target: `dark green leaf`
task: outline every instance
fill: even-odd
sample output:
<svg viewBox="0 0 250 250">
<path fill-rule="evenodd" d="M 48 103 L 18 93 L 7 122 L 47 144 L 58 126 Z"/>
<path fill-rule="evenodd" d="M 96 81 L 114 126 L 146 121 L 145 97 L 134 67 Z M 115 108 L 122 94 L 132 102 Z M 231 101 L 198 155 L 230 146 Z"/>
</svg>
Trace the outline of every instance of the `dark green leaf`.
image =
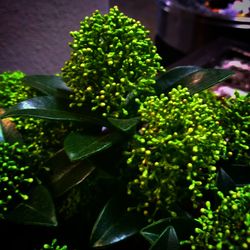
<svg viewBox="0 0 250 250">
<path fill-rule="evenodd" d="M 198 71 L 189 75 L 181 80 L 180 81 L 177 85 L 181 85 L 188 88 L 191 94 L 203 91 L 203 90 L 207 89 L 233 75 L 235 73 L 229 70 L 219 69 L 202 69 Z"/>
<path fill-rule="evenodd" d="M 156 83 L 156 90 L 158 94 L 163 93 L 168 93 L 171 89 L 180 85 L 184 87 L 187 87 L 192 94 L 206 89 L 220 82 L 233 75 L 235 73 L 229 70 L 219 69 L 203 69 L 199 67 L 193 66 L 180 66 L 182 67 L 177 67 L 170 70 L 163 75 L 158 79 Z"/>
<path fill-rule="evenodd" d="M 33 191 L 30 196 L 30 198 L 26 203 L 22 203 L 15 208 L 12 212 L 7 215 L 6 219 L 7 219 L 16 223 L 32 225 L 53 226 L 57 226 L 57 221 L 56 217 L 54 204 L 51 196 L 49 192 L 44 186 L 40 185 L 39 184 Z"/>
<path fill-rule="evenodd" d="M 220 168 L 217 174 L 217 186 L 219 189 L 220 190 L 225 194 L 229 192 L 230 190 L 234 190 L 236 186 L 234 182 L 230 176 L 221 168 Z"/>
<path fill-rule="evenodd" d="M 37 97 L 21 102 L 7 110 L 1 117 L 20 116 L 28 116 L 48 119 L 59 120 L 66 120 L 71 121 L 84 122 L 92 124 L 103 124 L 103 122 L 95 117 L 76 113 L 72 112 L 68 107 L 68 103 L 61 99 L 50 96 L 44 96 L 40 97 Z"/>
<path fill-rule="evenodd" d="M 71 162 L 64 151 L 65 150 L 61 150 L 56 153 L 53 158 L 52 158 L 47 162 L 46 167 L 48 167 L 50 171 L 50 184 L 55 196 L 59 196 L 63 194 L 73 187 L 79 184 L 91 174 L 95 168 L 92 163 L 86 160 L 84 161 L 77 162 L 74 164 Z"/>
<path fill-rule="evenodd" d="M 102 247 L 116 243 L 126 239 L 139 232 L 139 231 L 145 224 L 144 217 L 138 214 L 131 212 L 127 212 L 128 202 L 124 199 L 124 195 L 119 195 L 109 201 L 105 206 L 101 212 L 92 230 L 90 242 L 91 242 L 91 246 L 96 247 Z"/>
<path fill-rule="evenodd" d="M 174 227 L 170 226 L 168 226 L 162 233 L 159 237 L 153 244 L 150 249 L 151 250 L 178 250 L 180 247 L 179 241 L 175 231 Z"/>
<path fill-rule="evenodd" d="M 158 239 L 165 229 L 169 226 L 173 226 L 175 229 L 177 233 L 179 239 L 183 240 L 188 239 L 190 235 L 194 230 L 194 229 L 197 225 L 197 222 L 190 218 L 184 217 L 178 217 L 174 218 L 168 218 L 162 219 L 151 224 L 143 228 L 140 232 L 140 234 L 152 244 Z"/>
<path fill-rule="evenodd" d="M 61 96 L 67 96 L 71 93 L 71 89 L 68 87 L 66 85 L 62 78 L 58 76 L 48 75 L 28 75 L 23 78 L 22 82 L 27 85 L 36 89 L 46 94 L 47 95 L 51 95 L 60 97 Z"/>
<path fill-rule="evenodd" d="M 114 126 L 120 130 L 124 132 L 127 132 L 132 129 L 137 125 L 139 121 L 139 117 L 133 117 L 135 118 L 126 119 L 122 119 L 108 118 L 108 121 Z"/>
<path fill-rule="evenodd" d="M 197 71 L 201 70 L 201 68 L 197 66 L 178 66 L 180 67 L 176 67 L 159 76 L 156 80 L 156 86 L 155 84 L 156 91 L 158 94 L 168 92 L 174 87 L 176 87 L 180 81 L 181 80 L 186 77 L 193 73 L 197 72 Z"/>
<path fill-rule="evenodd" d="M 97 135 L 82 134 L 78 133 L 72 132 L 66 138 L 64 142 L 64 147 L 67 154 L 71 161 L 80 160 L 82 160 L 94 154 L 109 148 L 113 145 L 119 140 L 121 139 L 121 136 L 117 133 L 112 133 Z"/>
<path fill-rule="evenodd" d="M 166 227 L 170 225 L 171 219 L 169 218 L 165 218 L 152 223 L 153 224 L 148 225 L 140 231 L 140 234 L 152 244 L 157 240 L 162 233 Z"/>
</svg>

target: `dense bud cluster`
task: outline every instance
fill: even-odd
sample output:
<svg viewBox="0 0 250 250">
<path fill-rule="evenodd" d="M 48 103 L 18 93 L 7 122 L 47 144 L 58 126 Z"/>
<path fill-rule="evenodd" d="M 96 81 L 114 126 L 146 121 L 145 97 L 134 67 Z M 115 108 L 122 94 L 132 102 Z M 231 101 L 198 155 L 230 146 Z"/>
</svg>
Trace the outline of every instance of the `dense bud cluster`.
<svg viewBox="0 0 250 250">
<path fill-rule="evenodd" d="M 228 150 L 227 158 L 234 158 L 235 160 L 245 164 L 246 162 L 249 166 L 250 154 L 250 98 L 250 94 L 241 97 L 237 91 L 233 97 L 218 99 L 211 91 L 207 91 L 202 93 L 206 102 L 214 111 L 220 118 L 220 123 L 223 127 L 225 131 L 225 138 L 227 141 L 227 152 Z"/>
<path fill-rule="evenodd" d="M 224 108 L 219 110 L 221 117 L 222 126 L 225 128 L 225 134 L 227 138 L 228 142 L 228 151 L 232 152 L 232 156 L 238 161 L 244 160 L 249 165 L 250 155 L 250 93 L 246 96 L 240 96 L 238 92 L 235 93 L 235 98 L 231 97 L 224 100 Z"/>
<path fill-rule="evenodd" d="M 53 239 L 52 243 L 48 244 L 44 244 L 42 248 L 39 250 L 68 250 L 68 247 L 65 245 L 62 246 L 58 245 L 57 240 L 58 239 Z"/>
<path fill-rule="evenodd" d="M 143 211 L 145 215 L 155 216 L 158 210 L 163 211 L 171 211 L 173 203 L 182 196 L 189 193 L 194 207 L 197 207 L 199 199 L 203 196 L 205 191 L 216 189 L 215 183 L 216 171 L 215 164 L 226 151 L 226 143 L 223 139 L 223 130 L 212 110 L 205 104 L 198 94 L 190 95 L 187 89 L 180 86 L 178 88 L 171 91 L 168 96 L 161 95 L 160 98 L 153 96 L 148 97 L 140 106 L 139 113 L 144 124 L 137 134 L 135 134 L 134 139 L 131 143 L 127 161 L 128 167 L 131 168 L 131 180 L 128 185 L 128 193 L 140 199 L 137 210 Z"/>
<path fill-rule="evenodd" d="M 24 73 L 17 71 L 15 72 L 5 72 L 0 74 L 0 108 L 6 108 L 14 105 L 19 102 L 24 100 L 30 98 L 31 91 L 30 88 L 21 84 L 21 81 L 24 76 Z"/>
<path fill-rule="evenodd" d="M 45 120 L 40 119 L 36 118 L 30 118 L 17 117 L 9 119 L 15 124 L 15 129 L 22 135 L 24 143 L 29 146 L 32 150 L 32 154 L 37 155 L 36 162 L 42 163 L 41 160 L 46 159 L 51 156 L 54 151 L 58 149 L 62 141 L 62 136 L 67 131 L 68 125 L 61 122 L 57 122 L 51 123 Z M 27 86 L 24 86 L 21 81 L 24 76 L 24 73 L 16 71 L 18 72 L 5 72 L 0 75 L 0 108 L 8 109 L 11 106 L 18 104 L 17 103 L 36 96 L 38 93 L 34 90 Z"/>
<path fill-rule="evenodd" d="M 158 71 L 164 71 L 160 64 L 160 57 L 156 52 L 156 48 L 151 40 L 147 37 L 148 33 L 142 25 L 137 21 L 126 16 L 115 7 L 110 9 L 110 13 L 103 15 L 97 10 L 91 17 L 87 17 L 81 22 L 80 31 L 70 32 L 74 42 L 70 43 L 71 51 L 70 60 L 66 62 L 62 70 L 62 76 L 66 83 L 73 91 L 70 107 L 81 107 L 85 103 L 91 106 L 93 111 L 97 110 L 101 112 L 103 116 L 124 117 L 129 115 L 126 106 L 128 102 L 131 98 L 138 97 L 142 100 L 149 94 L 154 92 L 155 77 Z"/>
<path fill-rule="evenodd" d="M 35 161 L 40 165 L 46 160 L 50 157 L 58 150 L 62 148 L 63 139 L 66 133 L 71 125 L 60 122 L 50 122 L 46 120 L 35 118 L 28 118 L 19 117 L 15 118 L 11 118 L 15 124 L 17 130 L 23 137 L 24 142 L 28 145 L 33 149 L 33 153 L 36 157 Z"/>
<path fill-rule="evenodd" d="M 20 202 L 28 199 L 27 191 L 30 189 L 31 185 L 34 181 L 31 167 L 27 160 L 29 158 L 31 163 L 30 149 L 24 145 L 17 143 L 12 144 L 5 142 L 1 142 L 0 145 L 0 191 L 0 218 L 4 216 L 5 213 L 11 209 Z"/>
<path fill-rule="evenodd" d="M 236 191 L 230 191 L 229 195 L 225 196 L 222 192 L 218 192 L 218 194 L 221 199 L 221 204 L 214 210 L 212 209 L 209 201 L 206 202 L 206 207 L 201 209 L 201 216 L 196 220 L 201 224 L 200 228 L 195 228 L 196 236 L 192 235 L 188 241 L 182 242 L 191 244 L 191 249 L 228 249 L 232 250 L 239 249 L 250 249 L 250 184 L 245 186 L 236 188 Z"/>
</svg>

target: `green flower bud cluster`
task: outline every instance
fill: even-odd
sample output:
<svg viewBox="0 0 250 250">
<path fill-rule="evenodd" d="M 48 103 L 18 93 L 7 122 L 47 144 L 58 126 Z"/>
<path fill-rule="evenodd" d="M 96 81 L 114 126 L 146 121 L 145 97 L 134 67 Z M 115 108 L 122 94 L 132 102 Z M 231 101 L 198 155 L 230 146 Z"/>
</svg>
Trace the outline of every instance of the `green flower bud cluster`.
<svg viewBox="0 0 250 250">
<path fill-rule="evenodd" d="M 34 160 L 38 163 L 42 164 L 42 159 L 46 159 L 52 155 L 52 153 L 61 148 L 62 140 L 63 136 L 67 130 L 70 125 L 59 122 L 55 123 L 50 123 L 45 120 L 34 118 L 30 118 L 17 117 L 9 119 L 15 124 L 15 129 L 22 135 L 24 143 L 29 146 L 29 148 L 33 150 L 32 153 L 38 157 Z M 18 71 L 14 72 L 5 72 L 0 75 L 0 107 L 5 109 L 27 99 L 34 97 L 38 94 L 37 91 L 27 86 L 24 86 L 21 81 L 25 74 L 21 72 Z"/>
<path fill-rule="evenodd" d="M 152 41 L 147 36 L 149 32 L 140 23 L 140 22 L 126 16 L 119 11 L 117 7 L 113 7 L 108 14 L 103 15 L 98 11 L 94 12 L 91 17 L 86 17 L 81 23 L 79 31 L 70 32 L 74 42 L 70 43 L 71 51 L 70 60 L 66 62 L 62 70 L 62 76 L 66 83 L 73 91 L 70 107 L 80 107 L 86 104 L 91 106 L 92 111 L 98 110 L 103 116 L 126 117 L 130 114 L 126 107 L 130 97 L 136 97 L 142 100 L 149 94 L 154 93 L 155 76 L 160 71 L 165 71 L 160 64 L 161 58 L 157 53 Z"/>
<path fill-rule="evenodd" d="M 231 158 L 233 157 L 236 161 L 249 164 L 250 156 L 250 119 L 250 94 L 245 95 L 247 96 L 242 96 L 236 91 L 234 97 L 219 99 L 210 91 L 206 91 L 204 96 L 208 104 L 220 118 L 220 123 L 223 127 L 225 131 L 225 138 L 227 141 L 227 158 Z"/>
<path fill-rule="evenodd" d="M 162 94 L 159 98 L 155 96 L 150 96 L 140 105 L 139 112 L 141 119 L 144 124 L 132 141 L 130 146 L 130 150 L 126 153 L 128 157 L 127 163 L 132 172 L 128 186 L 128 193 L 139 198 L 139 203 L 137 209 L 145 214 L 154 217 L 157 211 L 171 211 L 174 202 L 184 195 L 189 194 L 194 206 L 198 206 L 198 202 L 207 190 L 216 189 L 215 178 L 216 180 L 216 169 L 215 164 L 226 151 L 226 143 L 223 139 L 224 132 L 212 110 L 205 104 L 198 94 L 191 95 L 186 88 L 179 87 L 171 91 L 168 96 Z"/>
<path fill-rule="evenodd" d="M 244 161 L 249 164 L 250 156 L 250 97 L 250 93 L 246 96 L 240 96 L 238 92 L 235 93 L 235 98 L 231 97 L 225 100 L 224 109 L 220 109 L 222 125 L 225 129 L 225 134 L 227 138 L 228 142 L 228 151 L 233 153 L 232 156 L 238 161 Z"/>
<path fill-rule="evenodd" d="M 52 243 L 48 244 L 44 244 L 42 248 L 39 250 L 68 250 L 68 247 L 65 245 L 62 246 L 58 245 L 57 240 L 58 239 L 54 239 L 53 238 Z"/>
<path fill-rule="evenodd" d="M 17 117 L 12 119 L 15 124 L 17 130 L 23 137 L 25 144 L 29 145 L 33 149 L 32 153 L 37 156 L 35 160 L 40 165 L 50 157 L 58 150 L 62 148 L 63 139 L 68 130 L 71 125 L 70 123 L 56 122 L 50 122 L 46 120 L 35 118 L 29 118 Z"/>
<path fill-rule="evenodd" d="M 231 250 L 240 249 L 250 249 L 250 184 L 245 186 L 236 188 L 236 191 L 230 191 L 229 195 L 225 196 L 222 192 L 218 192 L 218 194 L 221 199 L 221 204 L 214 210 L 212 209 L 209 201 L 206 202 L 206 207 L 201 209 L 201 216 L 196 220 L 200 223 L 200 227 L 195 229 L 196 235 L 192 235 L 188 241 L 183 241 L 182 244 L 187 243 L 191 245 L 191 249 L 233 249 Z"/>
<path fill-rule="evenodd" d="M 14 71 L 16 72 L 4 72 L 0 74 L 0 108 L 7 108 L 14 105 L 19 102 L 24 100 L 30 98 L 30 95 L 31 91 L 29 87 L 21 84 L 21 81 L 25 74 L 19 71 Z"/>
<path fill-rule="evenodd" d="M 31 186 L 34 181 L 33 176 L 33 172 L 29 163 L 29 160 L 31 164 L 30 150 L 27 146 L 19 144 L 18 142 L 11 144 L 3 141 L 0 145 L 0 191 L 0 218 L 3 218 L 5 213 L 10 210 L 14 208 L 19 202 L 27 200 L 29 197 L 27 193 Z"/>
</svg>

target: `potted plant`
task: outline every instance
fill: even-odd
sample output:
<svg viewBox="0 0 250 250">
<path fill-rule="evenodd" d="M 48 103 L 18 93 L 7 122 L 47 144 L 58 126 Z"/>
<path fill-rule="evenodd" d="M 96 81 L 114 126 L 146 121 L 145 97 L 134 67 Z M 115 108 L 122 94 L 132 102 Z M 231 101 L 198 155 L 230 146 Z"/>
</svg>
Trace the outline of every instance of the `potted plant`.
<svg viewBox="0 0 250 250">
<path fill-rule="evenodd" d="M 241 164 L 249 172 L 249 95 L 220 100 L 206 89 L 232 75 L 231 71 L 220 69 L 206 69 L 196 66 L 177 67 L 167 71 L 160 64 L 160 58 L 151 40 L 147 37 L 148 31 L 138 22 L 126 16 L 115 7 L 107 14 L 103 15 L 97 11 L 82 21 L 79 31 L 72 32 L 71 55 L 59 75 L 25 75 L 21 72 L 5 72 L 0 75 L 1 115 L 0 138 L 1 142 L 0 171 L 1 193 L 0 197 L 1 235 L 11 234 L 15 240 L 6 242 L 11 250 L 21 246 L 27 249 L 89 249 L 93 248 L 126 249 L 132 245 L 144 249 L 247 249 L 249 245 L 249 202 L 249 178 L 240 179 L 242 171 L 234 172 L 235 164 Z"/>
</svg>

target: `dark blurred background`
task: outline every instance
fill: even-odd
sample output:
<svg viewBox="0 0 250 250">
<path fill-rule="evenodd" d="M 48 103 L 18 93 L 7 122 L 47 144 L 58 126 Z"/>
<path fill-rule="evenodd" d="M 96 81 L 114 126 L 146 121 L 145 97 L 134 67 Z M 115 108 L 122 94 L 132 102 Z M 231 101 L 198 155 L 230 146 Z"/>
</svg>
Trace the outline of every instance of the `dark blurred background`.
<svg viewBox="0 0 250 250">
<path fill-rule="evenodd" d="M 50 0 L 0 0 L 0 72 L 9 70 L 21 70 L 28 74 L 52 74 L 60 72 L 60 69 L 69 57 L 69 50 L 68 43 L 71 39 L 69 35 L 70 31 L 79 29 L 79 22 L 86 16 L 91 14 L 94 10 L 98 9 L 103 13 L 107 13 L 110 6 L 118 5 L 121 11 L 131 17 L 141 21 L 150 31 L 150 36 L 156 44 L 158 51 L 164 59 L 164 65 L 167 66 L 172 64 L 190 54 L 197 49 L 221 37 L 250 44 L 250 26 L 249 17 L 238 18 L 228 20 L 201 14 L 197 14 L 197 9 L 190 9 L 191 4 L 195 2 L 206 2 L 201 0 L 175 0 L 183 4 L 180 8 L 170 6 L 172 1 L 164 0 Z M 211 1 L 211 3 L 222 4 L 225 0 Z"/>
<path fill-rule="evenodd" d="M 108 0 L 0 0 L 0 71 L 21 70 L 28 74 L 34 74 L 38 73 L 43 74 L 53 74 L 59 72 L 65 61 L 69 56 L 69 50 L 68 43 L 70 40 L 69 32 L 73 30 L 79 29 L 79 23 L 84 17 L 91 14 L 94 10 L 98 9 L 103 13 L 107 12 L 109 5 Z"/>
</svg>

